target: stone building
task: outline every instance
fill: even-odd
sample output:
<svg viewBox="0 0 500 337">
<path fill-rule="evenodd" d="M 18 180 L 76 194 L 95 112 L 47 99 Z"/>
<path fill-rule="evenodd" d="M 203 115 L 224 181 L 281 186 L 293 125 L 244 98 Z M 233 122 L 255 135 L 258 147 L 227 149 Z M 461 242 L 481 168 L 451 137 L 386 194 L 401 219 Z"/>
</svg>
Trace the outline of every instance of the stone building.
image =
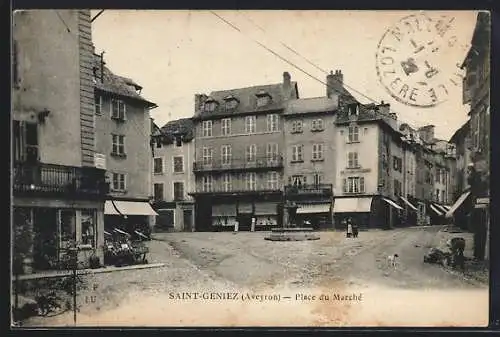
<svg viewBox="0 0 500 337">
<path fill-rule="evenodd" d="M 102 54 L 93 54 L 92 74 L 95 91 L 92 96 L 95 128 L 96 165 L 107 170 L 107 178 L 110 184 L 110 192 L 105 204 L 105 225 L 106 233 L 110 233 L 116 228 L 132 233 L 136 229 L 148 232 L 156 214 L 150 204 L 152 197 L 152 157 L 150 145 L 151 135 L 151 125 L 150 110 L 156 107 L 155 103 L 150 102 L 141 96 L 142 87 L 131 79 L 116 75 L 107 67 Z"/>
<path fill-rule="evenodd" d="M 195 186 L 193 167 L 195 149 L 194 130 L 194 123 L 190 117 L 169 122 L 157 130 L 157 133 L 152 135 L 154 156 L 153 171 L 153 183 L 154 201 L 153 206 L 159 215 L 156 218 L 155 231 L 171 230 L 176 231 L 194 231 L 194 201 L 189 192 L 193 191 Z"/>
<path fill-rule="evenodd" d="M 299 98 L 297 84 L 291 81 L 290 74 L 285 71 L 282 83 L 218 91 L 214 91 L 207 96 L 202 94 L 195 95 L 195 114 L 193 119 L 195 126 L 195 160 L 193 170 L 195 174 L 195 187 L 193 193 L 196 205 L 196 230 L 218 230 L 233 229 L 237 220 L 241 230 L 268 228 L 277 224 L 280 218 L 278 206 L 282 200 L 283 178 L 283 158 L 284 146 L 282 117 L 286 101 Z"/>
<path fill-rule="evenodd" d="M 104 170 L 96 167 L 94 162 L 96 131 L 94 109 L 94 91 L 92 79 L 92 49 L 90 10 L 26 10 L 15 12 L 13 18 L 13 74 L 12 93 L 13 207 L 14 257 L 23 256 L 25 271 L 60 268 L 67 260 L 70 248 L 75 242 L 80 250 L 79 258 L 83 265 L 88 265 L 90 257 L 96 255 L 102 262 L 103 254 L 104 206 L 107 190 Z"/>
</svg>

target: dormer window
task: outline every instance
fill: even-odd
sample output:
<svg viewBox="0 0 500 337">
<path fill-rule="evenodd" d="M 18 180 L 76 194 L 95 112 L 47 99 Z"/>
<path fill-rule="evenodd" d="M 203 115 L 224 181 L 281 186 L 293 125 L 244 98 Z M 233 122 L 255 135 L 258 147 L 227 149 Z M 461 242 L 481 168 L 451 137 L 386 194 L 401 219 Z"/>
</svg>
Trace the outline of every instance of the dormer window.
<svg viewBox="0 0 500 337">
<path fill-rule="evenodd" d="M 206 100 L 204 104 L 204 111 L 208 112 L 212 112 L 216 109 L 217 103 L 214 99 L 210 98 Z"/>
<path fill-rule="evenodd" d="M 269 104 L 271 100 L 271 96 L 266 92 L 263 90 L 261 90 L 256 94 L 257 98 L 257 107 L 262 107 Z"/>
<path fill-rule="evenodd" d="M 351 115 L 358 116 L 359 114 L 359 105 L 357 104 L 350 104 L 348 108 L 348 112 L 351 117 Z"/>
<path fill-rule="evenodd" d="M 224 99 L 225 103 L 225 107 L 227 110 L 231 110 L 236 108 L 239 102 L 234 96 L 230 95 L 225 98 Z"/>
</svg>

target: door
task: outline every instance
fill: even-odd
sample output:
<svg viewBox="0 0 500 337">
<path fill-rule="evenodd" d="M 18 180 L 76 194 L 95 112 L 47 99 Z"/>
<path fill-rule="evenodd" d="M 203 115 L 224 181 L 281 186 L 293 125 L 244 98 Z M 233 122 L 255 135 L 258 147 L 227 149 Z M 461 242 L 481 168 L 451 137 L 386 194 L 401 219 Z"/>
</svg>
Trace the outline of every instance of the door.
<svg viewBox="0 0 500 337">
<path fill-rule="evenodd" d="M 189 209 L 189 210 L 187 209 L 183 211 L 183 217 L 184 231 L 188 231 L 190 232 L 192 231 L 192 227 L 193 211 Z"/>
<path fill-rule="evenodd" d="M 249 231 L 251 230 L 251 226 L 252 218 L 253 217 L 252 213 L 240 213 L 238 217 L 239 224 L 238 229 L 240 231 Z"/>
<path fill-rule="evenodd" d="M 54 268 L 58 261 L 59 240 L 58 235 L 58 210 L 54 208 L 39 208 L 34 210 L 34 231 L 35 235 L 34 258 L 34 268 L 40 270 Z"/>
</svg>

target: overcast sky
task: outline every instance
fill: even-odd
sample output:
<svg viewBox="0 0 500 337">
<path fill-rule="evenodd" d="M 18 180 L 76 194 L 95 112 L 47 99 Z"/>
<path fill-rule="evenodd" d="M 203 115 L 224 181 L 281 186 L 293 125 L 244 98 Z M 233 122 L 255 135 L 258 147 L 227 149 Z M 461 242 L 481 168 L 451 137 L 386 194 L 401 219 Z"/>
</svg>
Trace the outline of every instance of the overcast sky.
<svg viewBox="0 0 500 337">
<path fill-rule="evenodd" d="M 236 26 L 242 33 L 235 30 L 208 11 L 124 10 L 107 10 L 93 22 L 93 39 L 97 52 L 105 51 L 105 60 L 109 68 L 118 75 L 132 78 L 144 87 L 143 96 L 159 105 L 152 112 L 152 116 L 159 127 L 170 120 L 194 115 L 194 93 L 207 93 L 211 91 L 282 82 L 282 73 L 287 70 L 298 84 L 300 98 L 324 96 L 327 90 L 323 84 L 303 73 L 255 43 L 252 39 L 257 40 L 294 64 L 324 82 L 326 77 L 322 70 L 342 70 L 348 90 L 363 103 L 370 102 L 363 94 L 378 102 L 382 100 L 389 103 L 400 119 L 416 126 L 435 124 L 437 137 L 447 139 L 467 120 L 467 106 L 462 105 L 461 86 L 450 89 L 448 100 L 433 108 L 409 107 L 394 100 L 380 83 L 375 66 L 375 56 L 378 43 L 387 29 L 404 17 L 417 12 L 393 11 L 216 11 L 221 16 Z M 458 48 L 445 56 L 450 65 L 463 62 L 475 25 L 476 11 L 441 12 L 454 17 L 453 26 L 458 38 Z M 320 70 L 281 44 L 287 45 L 317 66 Z M 99 12 L 93 9 L 92 16 Z"/>
</svg>

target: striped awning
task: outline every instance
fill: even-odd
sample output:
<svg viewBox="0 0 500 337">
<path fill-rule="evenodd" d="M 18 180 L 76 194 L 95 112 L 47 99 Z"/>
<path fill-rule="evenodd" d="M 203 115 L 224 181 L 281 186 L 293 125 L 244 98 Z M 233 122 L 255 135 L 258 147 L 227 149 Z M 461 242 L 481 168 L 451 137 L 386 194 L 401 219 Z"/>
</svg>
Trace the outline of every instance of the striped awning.
<svg viewBox="0 0 500 337">
<path fill-rule="evenodd" d="M 147 202 L 124 201 L 110 200 L 105 201 L 105 215 L 143 215 L 147 216 L 152 215 L 158 215 L 153 209 L 149 203 Z"/>
<path fill-rule="evenodd" d="M 430 204 L 430 207 L 437 215 L 442 216 L 444 214 L 442 210 L 441 210 L 433 204 Z"/>
<path fill-rule="evenodd" d="M 414 206 L 410 201 L 405 198 L 401 196 L 400 195 L 400 199 L 402 199 L 404 203 L 405 203 L 411 208 L 416 211 L 418 211 L 417 207 Z"/>
<path fill-rule="evenodd" d="M 302 204 L 298 205 L 299 207 L 297 210 L 297 214 L 303 214 L 322 213 L 326 213 L 330 212 L 330 204 L 328 203 L 325 203 L 321 204 Z"/>
<path fill-rule="evenodd" d="M 396 203 L 390 199 L 386 198 L 382 198 L 382 200 L 383 200 L 390 205 L 398 209 L 403 210 L 403 208 Z"/>
<path fill-rule="evenodd" d="M 469 196 L 470 195 L 470 191 L 463 193 L 459 198 L 451 207 L 445 215 L 448 218 L 452 217 L 454 213 L 465 201 Z"/>
</svg>

